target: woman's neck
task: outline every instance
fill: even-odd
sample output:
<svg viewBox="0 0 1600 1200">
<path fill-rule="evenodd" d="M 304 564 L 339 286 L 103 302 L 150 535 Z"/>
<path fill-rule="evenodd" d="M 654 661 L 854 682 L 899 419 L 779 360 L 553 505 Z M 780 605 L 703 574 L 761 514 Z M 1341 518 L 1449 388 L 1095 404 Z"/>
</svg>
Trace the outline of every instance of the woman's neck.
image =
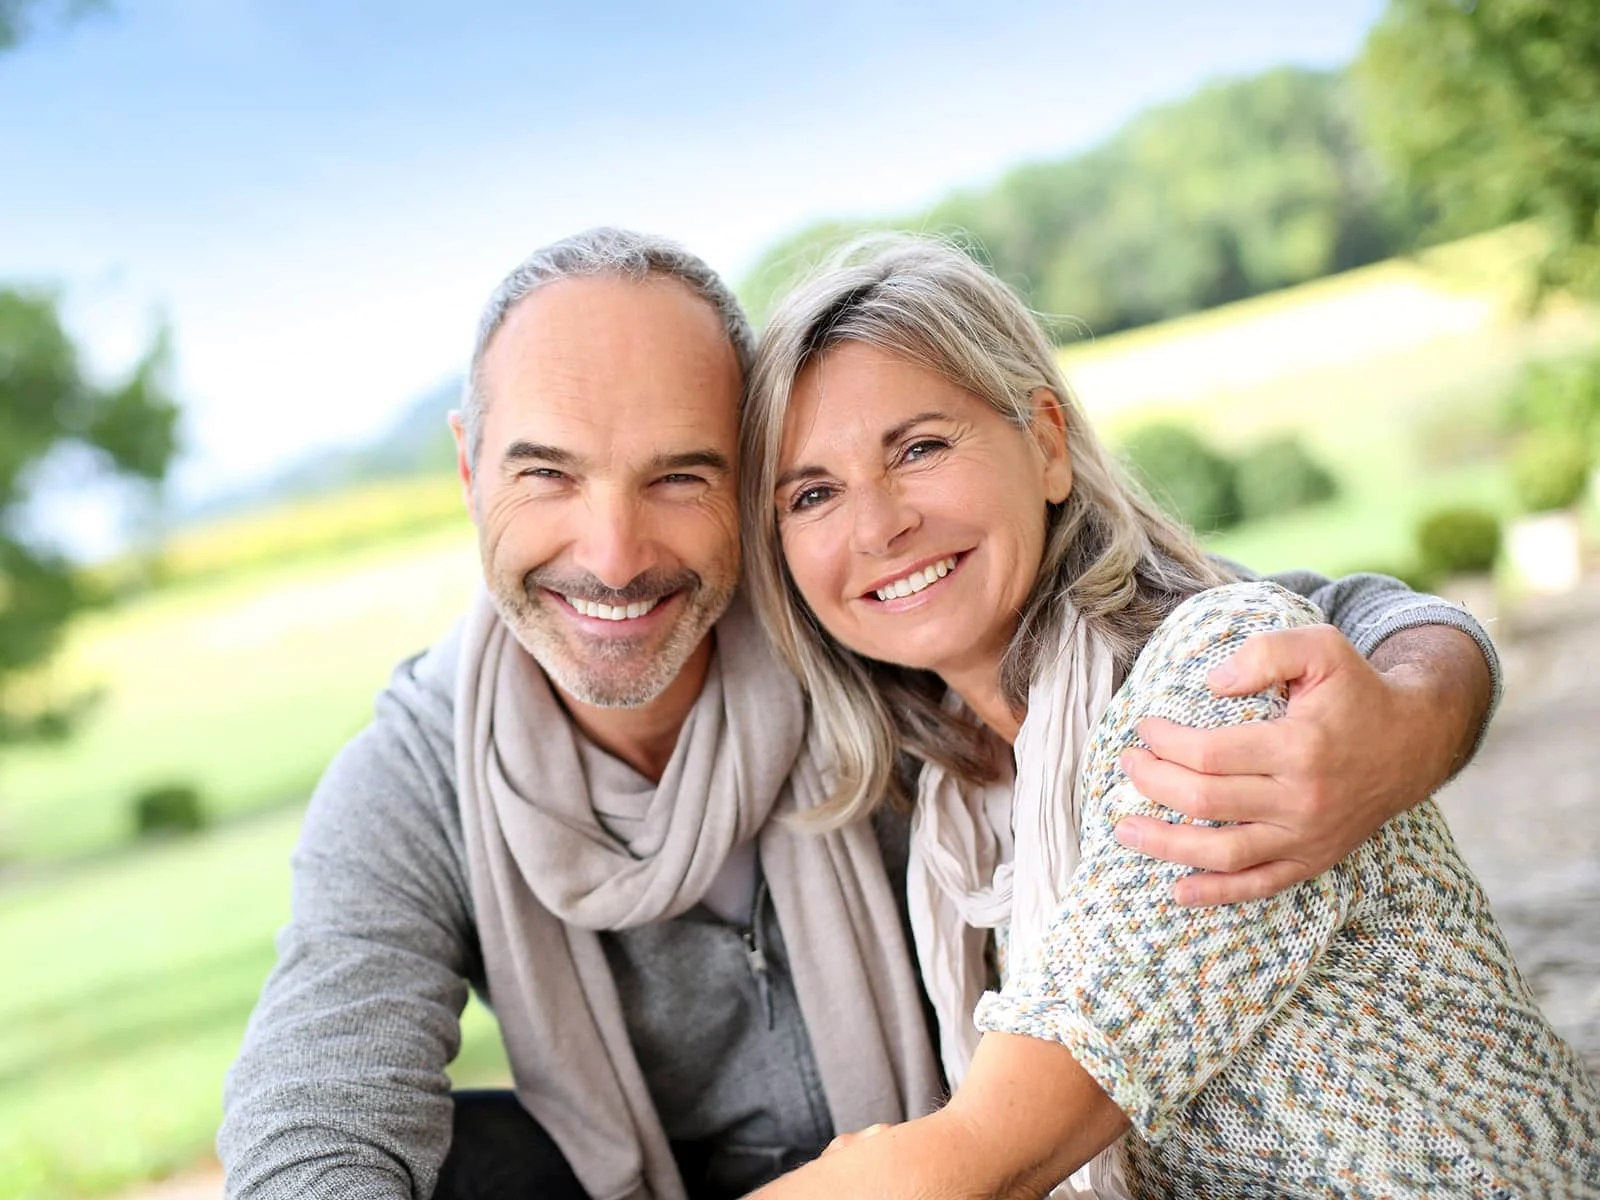
<svg viewBox="0 0 1600 1200">
<path fill-rule="evenodd" d="M 1009 745 L 1014 744 L 1026 714 L 1016 712 L 1006 699 L 1001 685 L 999 663 L 978 669 L 940 674 L 946 685 L 957 694 L 971 711 L 989 728 Z"/>
</svg>

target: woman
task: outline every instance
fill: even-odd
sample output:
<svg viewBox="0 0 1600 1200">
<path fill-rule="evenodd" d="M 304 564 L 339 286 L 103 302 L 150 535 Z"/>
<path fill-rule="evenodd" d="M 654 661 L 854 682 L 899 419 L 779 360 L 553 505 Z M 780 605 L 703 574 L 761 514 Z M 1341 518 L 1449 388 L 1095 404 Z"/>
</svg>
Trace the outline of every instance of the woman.
<svg viewBox="0 0 1600 1200">
<path fill-rule="evenodd" d="M 770 1187 L 771 1195 L 1042 1195 L 1072 1174 L 1071 1188 L 1092 1196 L 1600 1195 L 1600 1104 L 1580 1062 L 1544 1021 L 1432 802 L 1399 817 L 1337 868 L 1265 901 L 1194 911 L 1167 902 L 1178 869 L 1123 849 L 1110 830 L 1124 815 L 1165 815 L 1134 792 L 1118 762 L 1148 715 L 1209 727 L 1281 714 L 1281 695 L 1216 700 L 1204 676 L 1252 632 L 1319 621 L 1312 605 L 1268 583 L 1236 583 L 1129 485 L 1087 425 L 1036 322 L 1015 295 L 964 255 L 936 242 L 897 238 L 877 241 L 803 285 L 780 306 L 762 338 L 745 416 L 746 549 L 751 590 L 777 645 L 811 692 L 821 757 L 839 768 L 825 820 L 854 821 L 897 788 L 897 755 L 916 767 L 910 904 L 923 975 L 941 1022 L 941 1056 L 956 1093 L 940 1113 L 854 1139 Z"/>
</svg>

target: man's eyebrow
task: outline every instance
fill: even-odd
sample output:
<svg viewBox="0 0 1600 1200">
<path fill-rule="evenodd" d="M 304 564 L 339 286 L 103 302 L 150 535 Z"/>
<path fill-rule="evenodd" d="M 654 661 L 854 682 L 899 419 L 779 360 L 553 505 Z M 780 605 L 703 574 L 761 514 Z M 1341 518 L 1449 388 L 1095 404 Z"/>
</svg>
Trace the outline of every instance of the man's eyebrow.
<svg viewBox="0 0 1600 1200">
<path fill-rule="evenodd" d="M 570 451 L 557 447 L 517 439 L 506 448 L 501 460 L 506 466 L 523 462 L 537 462 L 553 466 L 572 467 L 581 464 L 579 456 Z"/>
<path fill-rule="evenodd" d="M 724 454 L 708 447 L 684 452 L 658 454 L 650 461 L 650 470 L 658 472 L 669 472 L 693 469 L 707 469 L 726 473 L 731 470 L 730 462 Z"/>
<path fill-rule="evenodd" d="M 912 429 L 925 421 L 948 418 L 948 414 L 935 410 L 929 410 L 917 414 L 900 422 L 886 430 L 880 438 L 884 449 L 890 448 Z M 800 465 L 780 474 L 775 482 L 774 490 L 781 490 L 803 479 L 824 475 L 827 473 L 823 467 L 812 465 Z"/>
</svg>

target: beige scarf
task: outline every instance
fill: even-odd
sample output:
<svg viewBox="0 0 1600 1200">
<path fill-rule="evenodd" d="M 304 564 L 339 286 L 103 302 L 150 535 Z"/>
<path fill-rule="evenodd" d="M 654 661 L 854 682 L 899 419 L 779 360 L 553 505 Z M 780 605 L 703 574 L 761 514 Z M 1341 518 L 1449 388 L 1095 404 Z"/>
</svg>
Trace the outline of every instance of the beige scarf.
<svg viewBox="0 0 1600 1200">
<path fill-rule="evenodd" d="M 1057 914 L 1078 860 L 1078 820 L 1082 810 L 1080 767 L 1091 736 L 1114 693 L 1114 660 L 1109 648 L 1069 611 L 1055 655 L 1041 664 L 1028 695 L 1028 711 L 1014 746 L 1015 778 L 984 787 L 960 783 L 931 762 L 922 768 L 912 826 L 908 882 L 911 923 L 924 981 L 938 1018 L 941 1058 L 952 1088 L 964 1077 L 980 1037 L 971 1017 L 987 983 L 986 947 L 989 929 L 1009 927 L 1008 959 L 1014 964 L 1033 951 Z M 1053 1194 L 1056 1198 L 1119 1195 L 1110 1152 L 1098 1157 Z M 946 705 L 960 706 L 952 693 Z"/>
<path fill-rule="evenodd" d="M 480 595 L 464 626 L 455 708 L 458 784 L 472 895 L 491 998 L 509 1055 L 519 1099 L 559 1146 L 594 1200 L 682 1200 L 685 1189 L 628 1038 L 620 1002 L 597 933 L 675 917 L 699 902 L 733 849 L 754 837 L 790 957 L 796 991 L 836 1130 L 921 1116 L 936 1104 L 941 1089 L 896 905 L 871 826 L 864 822 L 825 835 L 800 831 L 781 818 L 822 803 L 826 788 L 808 740 L 801 690 L 770 649 L 741 596 L 715 627 L 716 656 L 637 835 L 623 845 L 598 822 L 579 756 L 576 733 L 542 672 L 505 627 L 487 597 Z"/>
</svg>

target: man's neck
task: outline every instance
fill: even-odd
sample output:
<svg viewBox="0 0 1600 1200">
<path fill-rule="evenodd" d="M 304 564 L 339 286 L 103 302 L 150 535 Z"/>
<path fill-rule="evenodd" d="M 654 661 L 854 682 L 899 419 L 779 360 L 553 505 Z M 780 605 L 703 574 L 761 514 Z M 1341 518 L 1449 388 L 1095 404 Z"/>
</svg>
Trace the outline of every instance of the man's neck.
<svg viewBox="0 0 1600 1200">
<path fill-rule="evenodd" d="M 702 691 L 713 652 L 713 635 L 708 634 L 669 686 L 649 703 L 636 707 L 602 707 L 585 704 L 556 687 L 557 693 L 577 727 L 592 743 L 657 783 L 674 752 L 681 729 Z"/>
</svg>

